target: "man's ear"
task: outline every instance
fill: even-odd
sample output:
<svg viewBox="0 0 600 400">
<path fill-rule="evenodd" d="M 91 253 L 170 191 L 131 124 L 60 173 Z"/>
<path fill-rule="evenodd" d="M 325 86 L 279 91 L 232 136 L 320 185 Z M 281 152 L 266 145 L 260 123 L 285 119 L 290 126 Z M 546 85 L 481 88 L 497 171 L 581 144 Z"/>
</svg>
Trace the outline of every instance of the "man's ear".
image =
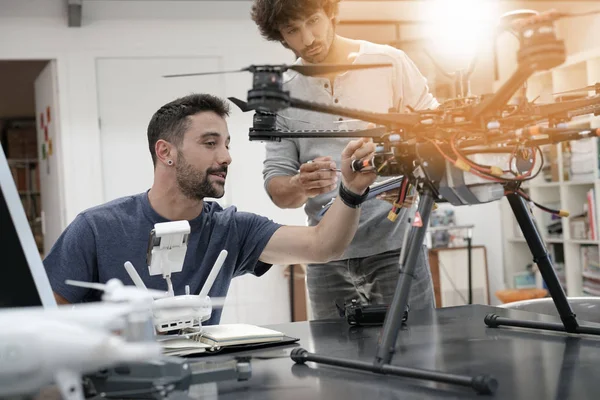
<svg viewBox="0 0 600 400">
<path fill-rule="evenodd" d="M 155 145 L 155 150 L 157 161 L 167 166 L 172 166 L 176 161 L 177 153 L 174 145 L 160 138 Z"/>
</svg>

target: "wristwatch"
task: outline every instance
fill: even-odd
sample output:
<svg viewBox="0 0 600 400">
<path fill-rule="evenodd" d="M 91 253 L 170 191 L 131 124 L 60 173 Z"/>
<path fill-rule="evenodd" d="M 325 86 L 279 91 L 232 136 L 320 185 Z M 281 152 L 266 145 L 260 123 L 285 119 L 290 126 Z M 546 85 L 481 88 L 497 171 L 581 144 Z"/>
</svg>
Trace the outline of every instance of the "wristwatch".
<svg viewBox="0 0 600 400">
<path fill-rule="evenodd" d="M 361 196 L 347 189 L 342 182 L 339 188 L 339 195 L 344 204 L 352 208 L 359 208 L 366 199 L 368 195 L 369 191 L 369 186 L 366 190 Z"/>
</svg>

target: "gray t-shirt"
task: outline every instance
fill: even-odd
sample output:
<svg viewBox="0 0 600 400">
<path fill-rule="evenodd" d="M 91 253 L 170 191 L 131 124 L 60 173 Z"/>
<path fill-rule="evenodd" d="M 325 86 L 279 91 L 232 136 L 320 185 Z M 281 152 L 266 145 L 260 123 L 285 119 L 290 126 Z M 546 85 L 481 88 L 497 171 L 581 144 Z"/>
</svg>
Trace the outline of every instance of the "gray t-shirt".
<svg viewBox="0 0 600 400">
<path fill-rule="evenodd" d="M 386 113 L 392 110 L 405 111 L 407 105 L 415 109 L 435 109 L 439 104 L 429 92 L 426 80 L 405 53 L 390 46 L 361 41 L 361 45 L 354 64 L 388 63 L 394 66 L 360 71 L 349 71 L 336 77 L 332 88 L 328 78 L 302 76 L 294 71 L 286 73 L 284 87 L 293 97 L 327 104 L 376 112 Z M 352 242 L 341 259 L 365 257 L 400 248 L 406 226 L 407 214 L 403 211 L 394 223 L 386 218 L 392 206 L 387 202 L 373 199 L 363 203 L 358 230 Z M 295 175 L 302 164 L 319 156 L 331 156 L 339 167 L 341 160 L 341 153 L 351 139 L 284 139 L 280 142 L 267 142 L 263 173 L 265 188 L 272 177 Z M 279 112 L 278 124 L 281 129 L 288 130 L 319 129 L 345 130 L 364 129 L 368 123 L 343 117 L 322 113 L 289 108 Z M 311 226 L 316 225 L 320 219 L 318 212 L 339 192 L 335 190 L 308 200 L 304 208 Z M 303 64 L 303 60 L 299 58 L 295 64 Z"/>
<path fill-rule="evenodd" d="M 72 303 L 100 300 L 102 292 L 64 284 L 67 279 L 104 283 L 113 278 L 118 278 L 125 284 L 134 284 L 123 266 L 126 261 L 131 262 L 147 287 L 167 291 L 167 284 L 161 275 L 150 277 L 146 260 L 149 235 L 155 224 L 168 221 L 153 210 L 148 200 L 147 192 L 135 195 L 123 197 L 80 213 L 61 235 L 45 259 L 44 264 L 53 290 Z M 252 213 L 238 212 L 234 206 L 223 209 L 218 203 L 205 201 L 203 210 L 199 216 L 189 221 L 191 229 L 182 272 L 173 273 L 171 277 L 175 295 L 185 294 L 185 285 L 189 285 L 191 293 L 198 294 L 204 283 L 221 250 L 227 249 L 228 255 L 209 293 L 211 297 L 225 297 L 232 278 L 248 273 L 260 276 L 272 266 L 258 260 L 273 233 L 281 226 L 266 218 Z M 222 309 L 215 308 L 211 318 L 205 324 L 219 324 Z"/>
</svg>

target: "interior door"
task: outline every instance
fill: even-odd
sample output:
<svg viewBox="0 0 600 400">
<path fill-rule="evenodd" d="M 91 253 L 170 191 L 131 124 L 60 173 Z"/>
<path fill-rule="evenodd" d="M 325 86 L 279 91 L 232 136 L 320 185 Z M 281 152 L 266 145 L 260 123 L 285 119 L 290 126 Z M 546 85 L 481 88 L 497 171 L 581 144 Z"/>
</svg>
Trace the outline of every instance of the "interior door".
<svg viewBox="0 0 600 400">
<path fill-rule="evenodd" d="M 177 98 L 196 92 L 202 92 L 225 97 L 225 84 L 222 75 L 215 75 L 213 80 L 202 77 L 164 78 L 163 75 L 170 74 L 221 70 L 220 57 L 147 58 L 101 58 L 97 60 L 98 99 L 101 139 L 102 169 L 104 200 L 109 201 L 119 197 L 142 192 L 150 188 L 153 181 L 153 167 L 147 140 L 147 126 L 153 114 L 163 105 Z M 222 203 L 230 204 L 227 200 L 231 191 L 226 183 L 225 198 L 218 200 Z"/>
<path fill-rule="evenodd" d="M 58 83 L 56 61 L 51 60 L 34 81 L 37 130 L 37 136 L 40 182 L 42 230 L 44 237 L 44 252 L 47 253 L 63 231 L 65 224 L 64 200 L 63 195 L 61 142 L 61 131 L 59 119 Z"/>
</svg>

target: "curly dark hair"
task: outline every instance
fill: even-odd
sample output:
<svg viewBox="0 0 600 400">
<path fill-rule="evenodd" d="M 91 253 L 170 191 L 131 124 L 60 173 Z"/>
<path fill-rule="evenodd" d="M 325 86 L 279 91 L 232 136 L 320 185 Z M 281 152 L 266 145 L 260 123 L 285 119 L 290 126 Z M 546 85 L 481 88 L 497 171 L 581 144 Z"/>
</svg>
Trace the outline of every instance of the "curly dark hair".
<svg viewBox="0 0 600 400">
<path fill-rule="evenodd" d="M 149 148 L 154 165 L 156 165 L 155 143 L 160 139 L 166 140 L 178 146 L 181 144 L 185 133 L 189 127 L 190 123 L 188 116 L 192 116 L 198 113 L 211 111 L 223 118 L 229 115 L 230 110 L 229 105 L 226 101 L 218 97 L 208 94 L 193 94 L 179 98 L 164 105 L 153 115 L 147 129 L 147 133 Z"/>
<path fill-rule="evenodd" d="M 284 42 L 279 30 L 280 27 L 292 20 L 305 18 L 313 14 L 321 9 L 330 17 L 337 16 L 339 7 L 339 0 L 255 0 L 251 10 L 251 16 L 253 20 L 258 26 L 262 36 L 269 41 L 275 41 Z"/>
</svg>

